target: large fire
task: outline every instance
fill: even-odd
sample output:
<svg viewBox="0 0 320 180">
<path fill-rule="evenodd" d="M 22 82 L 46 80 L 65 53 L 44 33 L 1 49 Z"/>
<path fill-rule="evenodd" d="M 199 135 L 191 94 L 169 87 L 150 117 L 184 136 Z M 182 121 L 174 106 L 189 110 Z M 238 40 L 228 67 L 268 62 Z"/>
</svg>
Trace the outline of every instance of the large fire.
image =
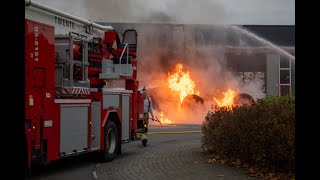
<svg viewBox="0 0 320 180">
<path fill-rule="evenodd" d="M 195 82 L 197 82 L 196 79 L 192 79 L 189 71 L 184 70 L 182 64 L 176 64 L 173 72 L 169 72 L 166 80 L 169 88 L 172 92 L 177 93 L 177 96 L 170 96 L 174 98 L 174 104 L 177 103 L 177 110 L 170 108 L 165 113 L 169 113 L 170 119 L 164 116 L 164 112 L 159 110 L 159 121 L 164 125 L 172 124 L 173 122 L 170 118 L 177 118 L 176 120 L 183 118 L 184 120 L 189 113 L 193 113 L 185 110 L 181 112 L 182 102 L 187 96 L 192 97 L 189 95 L 196 95 L 200 97 L 200 92 L 196 90 L 196 86 Z M 213 97 L 213 101 L 210 97 L 206 101 L 213 103 L 219 108 L 226 107 L 231 110 L 234 104 L 234 99 L 236 95 L 236 91 L 230 88 L 223 92 L 222 91 L 222 96 L 218 98 Z M 198 110 L 202 110 L 200 107 Z M 204 107 L 206 106 L 201 106 Z"/>
<path fill-rule="evenodd" d="M 218 106 L 221 107 L 226 107 L 231 108 L 233 106 L 234 102 L 234 98 L 236 94 L 235 90 L 229 89 L 225 92 L 223 92 L 223 98 L 220 100 L 216 99 L 218 98 L 213 97 L 213 99 Z"/>
<path fill-rule="evenodd" d="M 169 88 L 174 91 L 178 93 L 180 101 L 179 108 L 183 100 L 186 96 L 194 94 L 198 95 L 200 94 L 198 90 L 197 92 L 195 89 L 195 84 L 193 80 L 191 79 L 190 74 L 188 71 L 186 72 L 183 71 L 183 65 L 181 64 L 177 64 L 175 68 L 175 72 L 172 74 L 170 74 L 169 72 L 167 81 L 168 79 Z"/>
</svg>

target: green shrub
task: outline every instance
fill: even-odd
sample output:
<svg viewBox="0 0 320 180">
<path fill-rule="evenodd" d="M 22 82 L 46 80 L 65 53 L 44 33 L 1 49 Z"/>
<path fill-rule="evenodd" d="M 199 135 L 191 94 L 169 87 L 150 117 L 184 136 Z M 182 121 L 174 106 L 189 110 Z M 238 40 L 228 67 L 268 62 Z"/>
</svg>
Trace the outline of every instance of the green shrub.
<svg viewBox="0 0 320 180">
<path fill-rule="evenodd" d="M 238 158 L 243 162 L 247 162 L 254 163 L 264 168 L 269 168 L 286 171 L 295 171 L 295 97 L 291 95 L 279 97 L 271 96 L 254 102 L 250 107 L 246 105 L 238 107 L 234 107 L 231 111 L 226 108 L 222 108 L 218 110 L 208 112 L 202 125 L 202 130 L 204 134 L 203 139 L 202 137 L 203 148 L 217 155 L 227 158 Z"/>
</svg>

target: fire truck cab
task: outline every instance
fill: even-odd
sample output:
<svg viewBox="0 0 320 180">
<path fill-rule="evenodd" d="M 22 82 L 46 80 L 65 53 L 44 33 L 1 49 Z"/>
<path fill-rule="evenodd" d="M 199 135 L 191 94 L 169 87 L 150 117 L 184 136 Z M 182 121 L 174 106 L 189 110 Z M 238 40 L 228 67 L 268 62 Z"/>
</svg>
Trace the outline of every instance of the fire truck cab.
<svg viewBox="0 0 320 180">
<path fill-rule="evenodd" d="M 132 29 L 125 31 L 121 40 L 116 31 L 110 26 L 103 26 L 37 3 L 26 0 L 25 5 L 25 106 L 26 110 L 25 119 L 25 130 L 28 147 L 26 151 L 28 158 L 28 167 L 34 162 L 46 163 L 66 157 L 95 151 L 99 153 L 102 161 L 112 161 L 117 153 L 121 153 L 121 144 L 131 141 L 136 139 L 138 121 L 142 121 L 143 115 L 142 97 L 138 90 L 137 71 L 137 32 Z M 116 87 L 109 85 L 119 81 L 123 82 L 124 86 Z"/>
</svg>

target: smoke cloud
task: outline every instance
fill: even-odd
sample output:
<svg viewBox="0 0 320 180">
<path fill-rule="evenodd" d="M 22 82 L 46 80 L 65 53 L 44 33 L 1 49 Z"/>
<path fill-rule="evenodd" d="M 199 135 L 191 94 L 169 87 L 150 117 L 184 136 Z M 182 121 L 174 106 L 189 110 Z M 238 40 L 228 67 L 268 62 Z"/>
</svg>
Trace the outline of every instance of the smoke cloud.
<svg viewBox="0 0 320 180">
<path fill-rule="evenodd" d="M 83 18 L 92 20 L 98 22 L 136 23 L 161 23 L 184 24 L 223 24 L 226 20 L 226 13 L 220 0 L 200 0 L 196 2 L 191 0 L 107 0 L 109 1 L 103 0 L 57 0 L 53 1 L 49 0 L 33 0 L 35 1 L 81 17 Z"/>
<path fill-rule="evenodd" d="M 230 88 L 238 92 L 241 92 L 239 81 L 227 68 L 225 57 L 225 49 L 227 38 L 224 27 L 220 26 L 177 25 L 173 25 L 163 24 L 159 25 L 141 24 L 125 25 L 128 28 L 134 28 L 139 32 L 138 45 L 139 46 L 138 53 L 138 78 L 140 82 L 140 86 L 146 85 L 153 99 L 155 108 L 158 116 L 162 111 L 165 117 L 176 123 L 199 124 L 203 121 L 206 114 L 213 104 L 213 97 L 220 98 L 223 92 Z M 196 105 L 191 109 L 181 109 L 178 112 L 179 100 L 179 94 L 169 89 L 167 80 L 169 72 L 172 74 L 176 64 L 183 63 L 183 72 L 189 71 L 192 79 L 196 83 L 195 90 L 200 92 L 200 97 L 204 99 L 205 103 Z M 212 32 L 215 36 L 208 37 L 206 32 Z"/>
<path fill-rule="evenodd" d="M 243 92 L 253 95 L 255 99 L 261 96 L 258 92 L 258 83 L 253 83 L 244 87 L 239 84 L 239 80 L 229 71 L 225 59 L 225 47 L 230 39 L 228 32 L 231 30 L 222 25 L 227 21 L 227 15 L 224 8 L 218 0 L 204 0 L 200 1 L 182 0 L 86 0 L 73 0 L 63 1 L 37 0 L 37 1 L 78 16 L 98 22 L 119 23 L 131 23 L 114 26 L 117 31 L 122 33 L 124 29 L 135 28 L 138 33 L 138 78 L 141 87 L 145 84 L 149 89 L 150 94 L 153 100 L 156 114 L 159 118 L 160 111 L 164 113 L 164 117 L 170 119 L 175 123 L 198 124 L 202 123 L 206 114 L 210 108 L 213 102 L 213 97 L 221 97 L 221 93 L 231 88 L 238 92 Z M 192 79 L 196 85 L 195 90 L 199 91 L 201 96 L 206 102 L 202 105 L 197 105 L 192 109 L 178 111 L 179 98 L 177 93 L 172 92 L 168 87 L 167 80 L 168 74 L 178 62 L 184 65 L 184 71 L 189 71 Z M 235 39 L 240 38 L 239 32 L 232 32 Z M 208 26 L 200 26 L 200 24 L 215 24 Z"/>
</svg>

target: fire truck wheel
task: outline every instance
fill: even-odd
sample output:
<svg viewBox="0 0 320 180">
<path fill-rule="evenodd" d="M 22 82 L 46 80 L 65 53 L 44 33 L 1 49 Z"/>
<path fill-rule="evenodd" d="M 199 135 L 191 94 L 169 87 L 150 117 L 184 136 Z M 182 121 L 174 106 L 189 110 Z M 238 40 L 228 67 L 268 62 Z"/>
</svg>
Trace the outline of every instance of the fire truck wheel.
<svg viewBox="0 0 320 180">
<path fill-rule="evenodd" d="M 104 149 L 102 153 L 102 157 L 101 160 L 104 161 L 112 161 L 115 157 L 117 154 L 117 153 L 119 146 L 119 139 L 118 141 L 119 135 L 118 130 L 116 125 L 115 122 L 111 121 L 109 121 L 106 125 L 104 129 L 105 136 L 104 137 L 104 143 L 105 141 Z"/>
</svg>

